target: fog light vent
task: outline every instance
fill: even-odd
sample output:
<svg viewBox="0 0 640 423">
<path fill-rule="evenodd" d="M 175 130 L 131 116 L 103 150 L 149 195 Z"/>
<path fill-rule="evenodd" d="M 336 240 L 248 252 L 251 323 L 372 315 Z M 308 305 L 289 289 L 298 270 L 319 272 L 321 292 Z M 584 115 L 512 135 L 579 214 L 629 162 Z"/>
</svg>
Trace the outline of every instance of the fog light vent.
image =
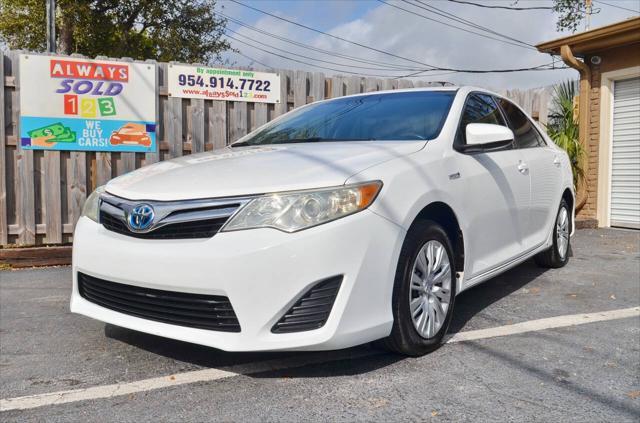
<svg viewBox="0 0 640 423">
<path fill-rule="evenodd" d="M 343 276 L 336 276 L 322 281 L 313 286 L 302 296 L 272 328 L 272 333 L 284 333 L 306 331 L 321 328 L 326 323 L 339 290 Z"/>
</svg>

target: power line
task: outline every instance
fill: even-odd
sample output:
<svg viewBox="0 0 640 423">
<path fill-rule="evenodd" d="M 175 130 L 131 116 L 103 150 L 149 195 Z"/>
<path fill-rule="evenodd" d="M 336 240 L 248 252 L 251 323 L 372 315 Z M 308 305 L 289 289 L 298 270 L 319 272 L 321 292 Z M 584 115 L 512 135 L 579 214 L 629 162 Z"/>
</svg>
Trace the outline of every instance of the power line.
<svg viewBox="0 0 640 423">
<path fill-rule="evenodd" d="M 449 72 L 438 73 L 434 74 L 424 75 L 423 72 L 416 72 L 409 74 L 393 78 L 394 79 L 404 79 L 409 78 L 426 77 L 430 78 L 436 76 L 448 75 L 452 74 L 456 74 L 459 72 L 451 71 Z"/>
<path fill-rule="evenodd" d="M 341 41 L 383 54 L 403 60 L 415 63 L 429 67 L 437 68 L 437 67 L 392 53 L 346 39 L 342 37 L 328 33 L 288 19 L 279 16 L 243 3 L 237 0 L 228 0 L 232 2 L 266 15 L 270 16 L 275 18 L 306 29 Z"/>
<path fill-rule="evenodd" d="M 420 6 L 414 3 L 413 5 L 422 9 L 430 11 L 432 13 L 440 15 L 461 23 L 468 25 L 473 27 L 490 33 L 522 44 L 531 47 L 536 47 L 528 42 L 525 42 L 515 38 L 498 32 L 469 20 L 460 17 L 452 13 L 445 11 L 425 2 L 421 0 L 414 0 L 418 3 L 422 4 L 424 6 Z"/>
<path fill-rule="evenodd" d="M 606 5 L 611 7 L 620 9 L 633 12 L 639 14 L 640 14 L 640 11 L 613 4 L 608 3 L 600 0 L 597 0 L 597 3 L 602 3 L 600 4 Z"/>
<path fill-rule="evenodd" d="M 368 59 L 361 58 L 323 49 L 283 37 L 250 25 L 220 12 L 214 12 L 223 17 L 229 21 L 258 33 L 289 43 L 296 46 L 332 56 L 348 59 L 357 62 L 361 63 L 377 65 L 381 67 L 385 67 L 391 70 L 407 70 L 406 66 L 399 65 L 388 63 L 380 62 Z"/>
<path fill-rule="evenodd" d="M 473 31 L 454 25 L 449 24 L 441 21 L 410 10 L 384 0 L 376 0 L 389 6 L 428 20 L 442 24 L 448 27 L 454 28 L 471 34 L 501 42 L 523 48 L 529 49 L 536 50 L 535 47 L 531 47 L 520 44 L 521 42 L 516 43 L 498 38 L 492 37 L 488 35 Z M 417 6 L 411 3 L 407 3 L 410 4 Z M 426 10 L 428 9 L 422 8 Z"/>
<path fill-rule="evenodd" d="M 451 2 L 470 5 L 484 8 L 501 9 L 521 11 L 530 10 L 552 10 L 554 7 L 535 6 L 537 7 L 519 7 L 505 6 L 489 5 L 476 3 L 467 1 L 459 0 L 448 0 Z"/>
<path fill-rule="evenodd" d="M 539 69 L 549 64 L 535 66 L 537 67 L 509 69 L 495 69 L 489 70 L 467 69 L 461 69 L 440 67 L 411 59 L 388 52 L 340 37 L 287 19 L 243 3 L 237 0 L 227 0 L 235 3 L 258 12 L 292 24 L 309 30 L 318 33 L 364 48 L 404 60 L 423 65 L 430 68 L 419 72 L 425 72 L 431 70 L 454 71 L 464 73 L 504 73 L 531 70 L 546 70 L 544 69 Z"/>
<path fill-rule="evenodd" d="M 253 48 L 260 51 L 268 53 L 274 56 L 299 63 L 304 64 L 318 68 L 329 70 L 336 72 L 354 75 L 369 76 L 374 77 L 389 78 L 393 78 L 399 75 L 392 75 L 372 74 L 357 72 L 348 71 L 320 65 L 301 60 L 287 56 L 277 53 L 238 39 L 225 33 L 226 37 L 230 39 Z"/>
<path fill-rule="evenodd" d="M 507 73 L 529 71 L 538 71 L 555 70 L 566 69 L 569 67 L 563 67 L 559 68 L 553 67 L 549 67 L 547 66 L 554 65 L 555 61 L 551 63 L 549 63 L 533 67 L 512 69 L 498 69 L 477 71 L 463 70 L 452 71 L 458 73 L 488 74 L 486 73 Z M 422 76 L 430 76 L 428 75 L 422 75 L 425 71 L 419 71 L 412 73 L 398 77 L 396 78 L 408 78 Z"/>
<path fill-rule="evenodd" d="M 380 68 L 371 68 L 354 66 L 349 64 L 346 64 L 323 60 L 308 56 L 303 55 L 279 48 L 252 38 L 233 30 L 227 28 L 225 31 L 225 35 L 231 39 L 239 42 L 243 42 L 227 34 L 227 31 L 239 36 L 247 39 L 253 42 L 266 47 L 295 56 L 311 60 L 343 67 L 368 69 L 369 70 L 375 70 L 388 71 L 388 69 Z M 445 75 L 454 73 L 458 73 L 458 71 L 447 71 L 449 72 L 425 75 L 420 75 L 430 77 L 434 76 Z M 433 70 L 426 70 L 422 69 L 415 73 L 423 74 Z M 254 48 L 260 48 L 245 42 L 244 44 Z M 247 57 L 265 66 L 267 66 L 250 57 Z M 330 68 L 329 69 L 343 72 L 343 71 Z M 402 75 L 396 78 L 404 77 L 406 75 Z M 354 74 L 359 74 L 361 73 L 348 72 Z M 551 64 L 541 65 L 543 67 Z M 412 69 L 404 69 L 408 71 Z M 389 75 L 386 77 L 394 77 Z"/>
<path fill-rule="evenodd" d="M 332 61 L 324 60 L 304 55 L 287 50 L 268 44 L 245 35 L 231 29 L 227 28 L 224 33 L 228 32 L 247 39 L 253 42 L 270 48 L 275 50 L 289 54 L 307 59 L 329 64 L 333 65 L 358 69 L 381 71 L 399 70 L 400 69 L 393 69 L 377 67 L 370 67 L 354 65 L 347 63 L 340 63 Z M 402 70 L 407 70 L 407 68 L 403 68 Z M 418 70 L 419 68 L 413 69 Z M 408 68 L 410 70 L 412 68 Z"/>
<path fill-rule="evenodd" d="M 354 75 L 369 76 L 374 77 L 399 79 L 407 77 L 428 76 L 423 74 L 427 72 L 433 71 L 433 69 L 423 70 L 405 75 L 390 75 L 372 74 L 357 72 L 353 72 L 315 64 L 270 51 L 263 48 L 241 40 L 227 34 L 224 35 L 230 39 L 253 48 L 260 51 L 268 53 L 277 57 L 303 64 L 340 73 L 344 73 Z M 445 68 L 441 70 L 451 70 L 451 73 L 504 73 L 524 71 L 534 71 L 553 70 L 558 68 L 544 68 L 550 64 L 545 64 L 534 67 L 513 69 L 481 70 L 483 71 L 473 70 L 453 70 Z"/>
<path fill-rule="evenodd" d="M 254 57 L 249 56 L 238 51 L 234 51 L 234 53 L 244 57 L 252 62 L 258 63 L 268 69 L 272 69 L 274 68 L 270 66 L 253 58 Z"/>
<path fill-rule="evenodd" d="M 353 66 L 349 64 L 340 63 L 318 59 L 313 57 L 303 55 L 273 46 L 227 28 L 224 33 L 230 32 L 236 35 L 247 39 L 263 46 L 295 56 L 315 61 L 331 64 L 338 66 L 354 68 L 360 68 L 372 70 L 389 71 L 389 69 L 381 68 L 372 68 Z M 390 77 L 398 79 L 405 77 L 413 77 L 424 76 L 428 77 L 458 73 L 458 70 L 454 70 L 443 73 L 424 75 L 427 72 L 433 71 L 433 69 L 414 69 L 415 72 L 410 74 L 397 76 L 387 75 L 383 75 L 383 77 Z M 536 69 L 543 68 L 554 64 L 554 62 L 531 68 L 524 68 L 519 70 Z M 338 69 L 323 67 L 323 68 L 340 72 L 345 72 Z M 256 49 L 260 48 L 245 42 L 244 44 Z M 229 38 L 242 43 L 242 41 L 237 39 L 226 34 Z M 405 68 L 404 71 L 411 70 L 411 68 Z M 354 72 L 347 72 L 353 74 L 361 74 Z M 303 62 L 303 63 L 316 66 L 307 62 Z M 543 71 L 547 69 L 539 69 Z M 373 75 L 377 77 L 381 75 Z M 263 49 L 263 51 L 270 52 Z M 284 57 L 288 59 L 290 57 Z"/>
<path fill-rule="evenodd" d="M 378 65 L 383 66 L 378 70 L 388 71 L 382 67 L 387 67 L 389 71 L 395 70 L 408 71 L 414 71 L 415 74 L 406 75 L 406 77 L 433 76 L 436 75 L 421 75 L 426 72 L 424 69 L 403 67 L 399 65 L 379 62 L 343 54 L 338 52 L 325 50 L 280 36 L 247 24 L 237 19 L 219 12 L 215 12 L 231 22 L 261 34 L 307 49 L 329 55 L 347 59 L 362 63 Z M 227 30 L 251 40 L 256 41 L 256 40 L 232 30 Z M 286 50 L 276 48 L 272 45 L 261 42 L 258 42 L 281 51 Z M 443 74 L 455 73 L 459 70 L 452 70 Z M 548 66 L 554 63 L 550 63 L 542 66 Z M 309 58 L 308 56 L 299 56 L 305 58 Z M 291 52 L 286 51 L 287 53 L 296 54 Z M 341 64 L 337 64 L 341 66 L 348 66 Z M 318 59 L 310 58 L 313 60 L 320 60 Z M 404 75 L 400 77 L 405 77 Z"/>
</svg>

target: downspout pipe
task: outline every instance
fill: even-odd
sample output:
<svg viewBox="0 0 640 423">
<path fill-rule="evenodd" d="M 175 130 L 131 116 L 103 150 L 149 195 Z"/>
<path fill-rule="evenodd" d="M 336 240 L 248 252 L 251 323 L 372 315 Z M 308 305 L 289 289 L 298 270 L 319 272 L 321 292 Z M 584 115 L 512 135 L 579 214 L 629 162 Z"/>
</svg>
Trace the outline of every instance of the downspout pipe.
<svg viewBox="0 0 640 423">
<path fill-rule="evenodd" d="M 591 86 L 591 70 L 589 66 L 575 57 L 569 45 L 562 45 L 560 51 L 564 63 L 578 71 L 580 75 L 579 100 L 579 141 L 583 148 L 584 154 L 582 160 L 582 167 L 584 175 L 582 183 L 578 187 L 576 203 L 576 212 L 580 210 L 585 204 L 588 197 L 587 182 L 589 163 L 588 157 L 589 151 L 589 132 L 590 116 L 589 105 Z"/>
</svg>

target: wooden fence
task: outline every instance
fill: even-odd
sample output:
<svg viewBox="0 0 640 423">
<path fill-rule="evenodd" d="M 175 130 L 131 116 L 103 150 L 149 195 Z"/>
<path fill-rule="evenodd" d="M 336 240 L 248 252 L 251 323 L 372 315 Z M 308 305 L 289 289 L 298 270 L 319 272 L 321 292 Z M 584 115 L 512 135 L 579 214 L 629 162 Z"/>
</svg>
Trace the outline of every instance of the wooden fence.
<svg viewBox="0 0 640 423">
<path fill-rule="evenodd" d="M 553 86 L 546 87 L 524 90 L 515 89 L 502 91 L 499 93 L 510 99 L 522 107 L 527 113 L 544 126 L 548 123 L 548 117 L 550 113 L 550 109 L 553 92 Z"/>
<path fill-rule="evenodd" d="M 184 155 L 223 147 L 257 127 L 292 109 L 317 100 L 370 91 L 429 86 L 424 81 L 414 82 L 407 80 L 366 78 L 357 76 L 340 76 L 326 77 L 323 73 L 285 70 L 277 71 L 281 79 L 281 103 L 273 104 L 174 98 L 168 96 L 166 74 L 168 63 L 157 63 L 157 137 L 160 151 L 151 153 L 125 153 L 22 150 L 19 141 L 19 101 L 20 85 L 18 69 L 18 52 L 12 51 L 5 54 L 0 53 L 0 81 L 4 81 L 0 94 L 0 104 L 4 108 L 0 114 L 0 245 L 15 244 L 22 246 L 68 243 L 72 241 L 73 228 L 80 215 L 84 201 L 90 192 L 110 179 L 148 164 Z M 548 98 L 548 90 L 515 91 L 505 92 L 535 117 L 539 116 L 541 121 L 546 122 Z"/>
</svg>

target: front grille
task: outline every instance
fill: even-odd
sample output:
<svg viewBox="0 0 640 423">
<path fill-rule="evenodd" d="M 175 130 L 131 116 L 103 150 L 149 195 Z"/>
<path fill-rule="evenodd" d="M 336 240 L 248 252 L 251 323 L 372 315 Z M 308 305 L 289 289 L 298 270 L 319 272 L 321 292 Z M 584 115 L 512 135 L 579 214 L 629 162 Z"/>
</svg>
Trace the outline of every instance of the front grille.
<svg viewBox="0 0 640 423">
<path fill-rule="evenodd" d="M 336 276 L 320 282 L 307 291 L 285 314 L 273 327 L 271 331 L 274 333 L 284 333 L 306 331 L 321 328 L 326 322 L 330 314 L 343 278 L 342 276 Z"/>
<path fill-rule="evenodd" d="M 181 326 L 218 331 L 233 332 L 240 332 L 240 325 L 228 297 L 167 291 L 140 287 L 111 282 L 84 274 L 79 272 L 77 276 L 79 293 L 82 297 L 91 302 L 106 308 L 125 314 L 150 320 Z"/>
<path fill-rule="evenodd" d="M 106 229 L 120 234 L 143 239 L 185 239 L 208 238 L 213 237 L 227 221 L 227 217 L 215 219 L 198 220 L 165 225 L 148 233 L 138 233 L 130 231 L 126 224 L 119 218 L 101 211 L 100 216 L 100 221 Z"/>
<path fill-rule="evenodd" d="M 104 192 L 100 197 L 99 216 L 100 223 L 108 230 L 123 235 L 144 239 L 162 239 L 166 240 L 183 239 L 212 238 L 223 227 L 226 222 L 236 211 L 250 200 L 249 198 L 200 199 L 179 201 L 144 201 L 130 200 L 115 196 Z M 151 223 L 148 229 L 144 231 L 133 230 L 127 222 L 139 205 L 144 205 L 151 209 Z"/>
</svg>

